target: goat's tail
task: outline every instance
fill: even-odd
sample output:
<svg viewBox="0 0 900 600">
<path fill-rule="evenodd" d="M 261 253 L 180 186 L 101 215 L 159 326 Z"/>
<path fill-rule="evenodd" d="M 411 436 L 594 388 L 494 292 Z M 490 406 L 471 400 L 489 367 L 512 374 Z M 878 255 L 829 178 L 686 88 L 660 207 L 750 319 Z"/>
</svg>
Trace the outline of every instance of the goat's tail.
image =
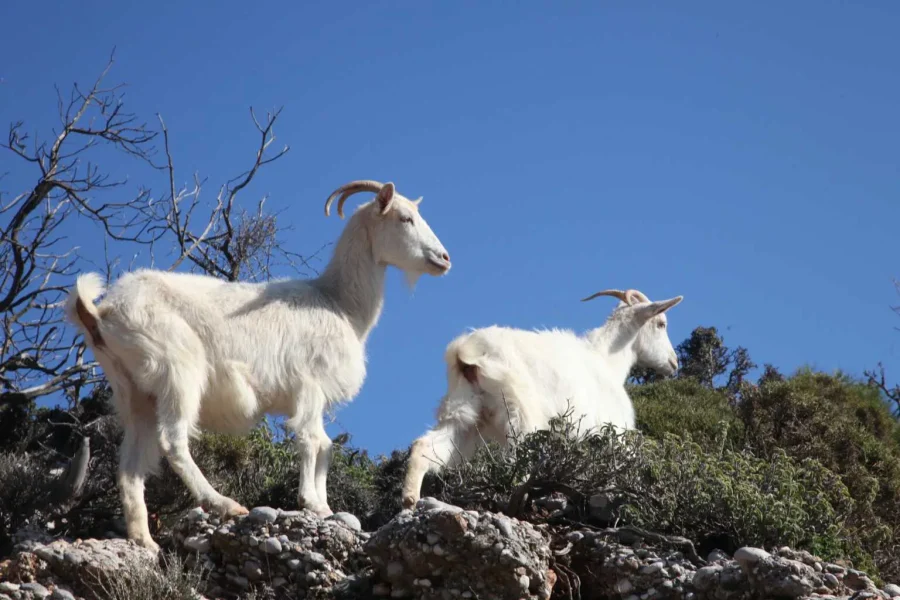
<svg viewBox="0 0 900 600">
<path fill-rule="evenodd" d="M 448 345 L 445 357 L 450 377 L 451 385 L 463 385 L 466 381 L 475 391 L 482 391 L 495 392 L 509 384 L 510 376 L 509 367 L 490 342 L 478 333 L 460 336 Z"/>
<path fill-rule="evenodd" d="M 99 330 L 100 314 L 93 301 L 105 291 L 105 287 L 102 277 L 97 273 L 91 272 L 78 276 L 74 286 L 69 293 L 66 305 L 66 314 L 69 320 L 83 331 L 88 342 L 93 347 L 103 346 L 103 340 Z"/>
<path fill-rule="evenodd" d="M 478 406 L 482 412 L 482 418 L 493 420 L 491 415 L 501 414 L 500 421 L 508 422 L 515 431 L 531 427 L 536 421 L 535 407 L 531 406 L 531 394 L 527 376 L 510 362 L 511 358 L 487 336 L 481 335 L 480 330 L 471 334 L 459 337 L 448 346 L 445 357 L 448 369 L 449 397 L 457 397 L 466 387 L 479 396 Z"/>
</svg>

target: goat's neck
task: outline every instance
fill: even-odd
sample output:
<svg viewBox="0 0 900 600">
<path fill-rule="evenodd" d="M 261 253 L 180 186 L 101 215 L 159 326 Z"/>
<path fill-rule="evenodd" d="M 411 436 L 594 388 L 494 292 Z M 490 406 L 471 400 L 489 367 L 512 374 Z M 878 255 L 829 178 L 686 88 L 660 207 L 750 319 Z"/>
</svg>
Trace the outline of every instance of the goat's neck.
<svg viewBox="0 0 900 600">
<path fill-rule="evenodd" d="M 637 354 L 635 350 L 635 344 L 639 330 L 630 324 L 611 320 L 602 326 L 588 332 L 587 337 L 592 346 L 604 356 L 604 360 L 617 381 L 624 384 L 637 361 Z"/>
<path fill-rule="evenodd" d="M 356 214 L 349 221 L 337 243 L 333 256 L 318 282 L 320 289 L 334 300 L 350 321 L 360 340 L 364 341 L 377 322 L 383 306 L 386 265 L 377 263 L 374 258 L 368 229 L 360 214 Z"/>
</svg>

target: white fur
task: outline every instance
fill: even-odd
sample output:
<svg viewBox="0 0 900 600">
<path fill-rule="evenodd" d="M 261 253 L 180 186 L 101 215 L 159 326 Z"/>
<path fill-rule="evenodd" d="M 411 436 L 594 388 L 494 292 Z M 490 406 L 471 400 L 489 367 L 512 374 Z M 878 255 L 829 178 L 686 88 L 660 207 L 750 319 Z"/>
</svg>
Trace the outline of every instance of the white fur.
<svg viewBox="0 0 900 600">
<path fill-rule="evenodd" d="M 437 411 L 437 425 L 413 443 L 403 494 L 403 505 L 410 508 L 419 498 L 422 481 L 427 472 L 468 460 L 482 441 L 494 441 L 506 447 L 510 433 L 526 433 L 548 428 L 551 419 L 571 409 L 573 419 L 582 418 L 582 427 L 597 429 L 608 423 L 620 430 L 634 429 L 635 418 L 633 406 L 624 385 L 633 366 L 638 363 L 670 376 L 677 368 L 677 359 L 666 331 L 667 321 L 664 311 L 681 301 L 681 296 L 664 302 L 621 302 L 603 326 L 580 336 L 565 330 L 531 331 L 495 326 L 475 330 L 457 337 L 448 345 L 445 355 L 447 370 L 447 391 Z M 464 373 L 467 364 L 470 377 L 475 374 L 473 383 Z"/>
<path fill-rule="evenodd" d="M 200 503 L 227 516 L 246 513 L 246 509 L 213 489 L 189 455 L 188 440 L 199 429 L 233 433 L 248 432 L 264 414 L 284 415 L 297 437 L 301 473 L 299 504 L 323 515 L 331 513 L 327 503 L 326 483 L 331 443 L 323 427 L 323 411 L 332 404 L 352 399 L 360 390 L 366 374 L 365 341 L 381 312 L 386 265 L 396 266 L 413 278 L 425 273 L 442 276 L 450 268 L 449 255 L 418 211 L 418 204 L 395 193 L 393 184 L 386 184 L 373 201 L 362 206 L 349 219 L 326 270 L 318 279 L 278 281 L 260 284 L 226 282 L 208 276 L 141 270 L 122 276 L 97 307 L 92 302 L 103 290 L 97 274 L 80 275 L 69 297 L 67 314 L 81 329 L 110 383 L 125 432 L 120 461 L 119 482 L 129 536 L 143 546 L 156 547 L 150 536 L 143 494 L 144 477 L 156 466 L 162 453 Z"/>
</svg>

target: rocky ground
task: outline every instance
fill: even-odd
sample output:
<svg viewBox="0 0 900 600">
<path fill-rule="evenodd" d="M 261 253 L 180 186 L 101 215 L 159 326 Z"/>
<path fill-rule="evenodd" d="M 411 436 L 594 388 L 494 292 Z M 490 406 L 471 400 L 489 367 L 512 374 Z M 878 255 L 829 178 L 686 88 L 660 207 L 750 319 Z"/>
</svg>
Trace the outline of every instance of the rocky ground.
<svg viewBox="0 0 900 600">
<path fill-rule="evenodd" d="M 341 512 L 323 521 L 308 511 L 283 511 L 266 507 L 255 507 L 247 517 L 222 522 L 196 508 L 181 519 L 166 542 L 190 566 L 204 573 L 200 598 L 245 598 L 256 591 L 258 598 L 362 598 L 381 597 L 431 599 L 480 598 L 484 600 L 570 598 L 725 600 L 776 598 L 900 598 L 900 586 L 889 584 L 879 587 L 864 573 L 826 562 L 804 552 L 781 549 L 740 548 L 732 557 L 716 551 L 706 558 L 698 557 L 689 541 L 669 538 L 635 529 L 600 529 L 577 527 L 553 530 L 493 513 L 468 511 L 426 497 L 411 511 L 404 511 L 377 532 L 365 533 L 354 516 Z M 0 600 L 43 598 L 108 598 L 109 583 L 127 578 L 133 569 L 157 569 L 161 559 L 123 539 L 54 540 L 41 531 L 23 531 L 12 557 L 0 563 Z"/>
</svg>

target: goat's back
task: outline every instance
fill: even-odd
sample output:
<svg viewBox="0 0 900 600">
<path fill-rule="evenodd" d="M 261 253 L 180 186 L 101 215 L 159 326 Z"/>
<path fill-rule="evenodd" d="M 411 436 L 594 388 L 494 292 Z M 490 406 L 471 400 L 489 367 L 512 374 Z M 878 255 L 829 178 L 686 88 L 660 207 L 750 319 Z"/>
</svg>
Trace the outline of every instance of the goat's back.
<svg viewBox="0 0 900 600">
<path fill-rule="evenodd" d="M 160 353 L 190 339 L 192 347 L 202 346 L 202 352 L 195 358 L 210 364 L 208 378 L 216 378 L 215 371 L 230 363 L 240 363 L 250 374 L 252 386 L 264 404 L 289 400 L 300 385 L 319 385 L 329 402 L 352 398 L 358 393 L 365 376 L 364 349 L 345 316 L 317 287 L 306 281 L 289 280 L 260 283 L 227 282 L 209 276 L 148 270 L 141 270 L 124 275 L 110 288 L 99 308 L 104 335 L 113 347 L 117 337 L 122 343 L 121 354 Z"/>
<path fill-rule="evenodd" d="M 467 387 L 460 380 L 460 365 L 475 365 L 478 369 L 478 383 L 481 393 L 480 401 L 487 411 L 498 410 L 502 413 L 508 403 L 515 403 L 525 421 L 523 428 L 532 430 L 546 428 L 550 419 L 571 409 L 573 419 L 583 418 L 582 427 L 598 427 L 608 422 L 623 428 L 633 427 L 634 419 L 631 403 L 622 385 L 614 380 L 602 355 L 583 338 L 570 331 L 558 329 L 535 331 L 493 326 L 472 331 L 457 338 L 448 346 L 446 356 L 450 388 Z"/>
</svg>

